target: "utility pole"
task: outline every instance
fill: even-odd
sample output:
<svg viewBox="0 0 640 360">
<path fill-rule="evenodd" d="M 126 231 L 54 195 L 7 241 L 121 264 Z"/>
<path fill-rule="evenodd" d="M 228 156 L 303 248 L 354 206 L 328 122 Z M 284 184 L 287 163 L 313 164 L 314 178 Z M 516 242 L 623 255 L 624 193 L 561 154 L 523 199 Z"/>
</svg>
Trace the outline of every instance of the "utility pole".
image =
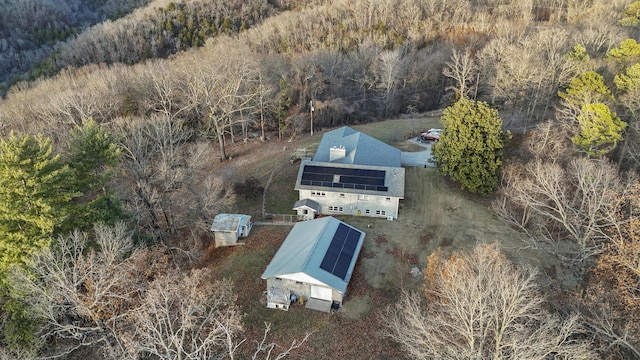
<svg viewBox="0 0 640 360">
<path fill-rule="evenodd" d="M 313 103 L 313 99 L 311 99 L 310 102 L 310 118 L 311 116 L 310 125 L 310 135 L 313 136 L 313 110 L 314 112 Z M 308 80 L 314 77 L 314 73 L 305 78 L 303 82 L 304 88 L 304 92 L 303 99 L 302 101 L 306 100 L 307 86 L 307 84 Z"/>
<path fill-rule="evenodd" d="M 313 110 L 314 112 L 313 100 L 310 100 L 310 135 L 313 136 Z"/>
</svg>

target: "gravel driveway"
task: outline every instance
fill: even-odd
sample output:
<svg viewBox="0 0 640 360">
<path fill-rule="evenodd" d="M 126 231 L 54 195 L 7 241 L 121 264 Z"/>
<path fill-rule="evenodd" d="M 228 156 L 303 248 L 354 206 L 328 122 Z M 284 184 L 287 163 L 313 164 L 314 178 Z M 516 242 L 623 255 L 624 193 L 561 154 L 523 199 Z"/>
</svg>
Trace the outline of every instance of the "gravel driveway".
<svg viewBox="0 0 640 360">
<path fill-rule="evenodd" d="M 401 152 L 401 166 L 414 166 L 431 167 L 435 167 L 435 165 L 429 161 L 431 158 L 431 148 L 432 142 L 421 142 L 416 140 L 418 139 L 414 138 L 409 141 L 426 148 L 424 151 L 412 152 Z"/>
</svg>

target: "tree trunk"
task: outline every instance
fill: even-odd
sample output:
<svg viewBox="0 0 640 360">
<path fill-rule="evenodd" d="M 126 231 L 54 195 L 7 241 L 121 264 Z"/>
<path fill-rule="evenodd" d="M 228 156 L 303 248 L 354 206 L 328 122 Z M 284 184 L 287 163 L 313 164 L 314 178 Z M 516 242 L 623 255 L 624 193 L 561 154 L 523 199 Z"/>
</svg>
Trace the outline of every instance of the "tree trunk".
<svg viewBox="0 0 640 360">
<path fill-rule="evenodd" d="M 220 151 L 220 161 L 222 162 L 227 160 L 227 157 L 225 149 L 225 144 L 224 137 L 222 132 L 218 132 L 217 135 Z"/>
</svg>

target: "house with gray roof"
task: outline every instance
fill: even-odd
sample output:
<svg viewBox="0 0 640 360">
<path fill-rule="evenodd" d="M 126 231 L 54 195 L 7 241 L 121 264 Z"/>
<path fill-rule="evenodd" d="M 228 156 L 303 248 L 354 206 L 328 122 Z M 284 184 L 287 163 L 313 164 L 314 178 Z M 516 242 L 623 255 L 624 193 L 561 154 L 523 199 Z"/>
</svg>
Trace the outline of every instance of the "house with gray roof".
<svg viewBox="0 0 640 360">
<path fill-rule="evenodd" d="M 333 217 L 330 216 L 296 223 L 267 267 L 261 277 L 267 281 L 267 307 L 288 310 L 290 304 L 296 299 L 304 303 L 307 308 L 328 312 L 341 306 L 359 254 L 364 241 L 365 233 Z"/>
<path fill-rule="evenodd" d="M 349 215 L 379 217 L 395 220 L 398 216 L 399 201 L 404 198 L 405 169 L 401 167 L 401 151 L 370 136 L 348 127 L 343 127 L 324 134 L 314 157 L 302 159 L 297 177 L 295 189 L 299 192 L 299 200 L 294 207 L 300 218 L 309 215 L 309 208 L 302 206 L 304 201 L 310 200 L 317 205 L 314 209 L 318 215 Z"/>
<path fill-rule="evenodd" d="M 307 199 L 298 200 L 294 205 L 293 210 L 297 211 L 299 220 L 309 220 L 314 219 L 319 212 L 320 208 L 320 204 L 312 200 L 307 198 Z"/>
</svg>

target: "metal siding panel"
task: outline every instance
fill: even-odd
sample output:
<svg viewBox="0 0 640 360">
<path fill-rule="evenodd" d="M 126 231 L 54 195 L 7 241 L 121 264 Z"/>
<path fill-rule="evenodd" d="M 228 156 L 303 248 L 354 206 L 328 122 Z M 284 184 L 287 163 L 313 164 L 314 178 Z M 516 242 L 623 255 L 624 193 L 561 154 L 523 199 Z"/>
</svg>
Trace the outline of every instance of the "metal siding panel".
<svg viewBox="0 0 640 360">
<path fill-rule="evenodd" d="M 312 298 L 321 299 L 331 301 L 332 299 L 332 290 L 333 289 L 319 286 L 313 286 L 312 284 L 310 294 L 311 299 Z"/>
</svg>

